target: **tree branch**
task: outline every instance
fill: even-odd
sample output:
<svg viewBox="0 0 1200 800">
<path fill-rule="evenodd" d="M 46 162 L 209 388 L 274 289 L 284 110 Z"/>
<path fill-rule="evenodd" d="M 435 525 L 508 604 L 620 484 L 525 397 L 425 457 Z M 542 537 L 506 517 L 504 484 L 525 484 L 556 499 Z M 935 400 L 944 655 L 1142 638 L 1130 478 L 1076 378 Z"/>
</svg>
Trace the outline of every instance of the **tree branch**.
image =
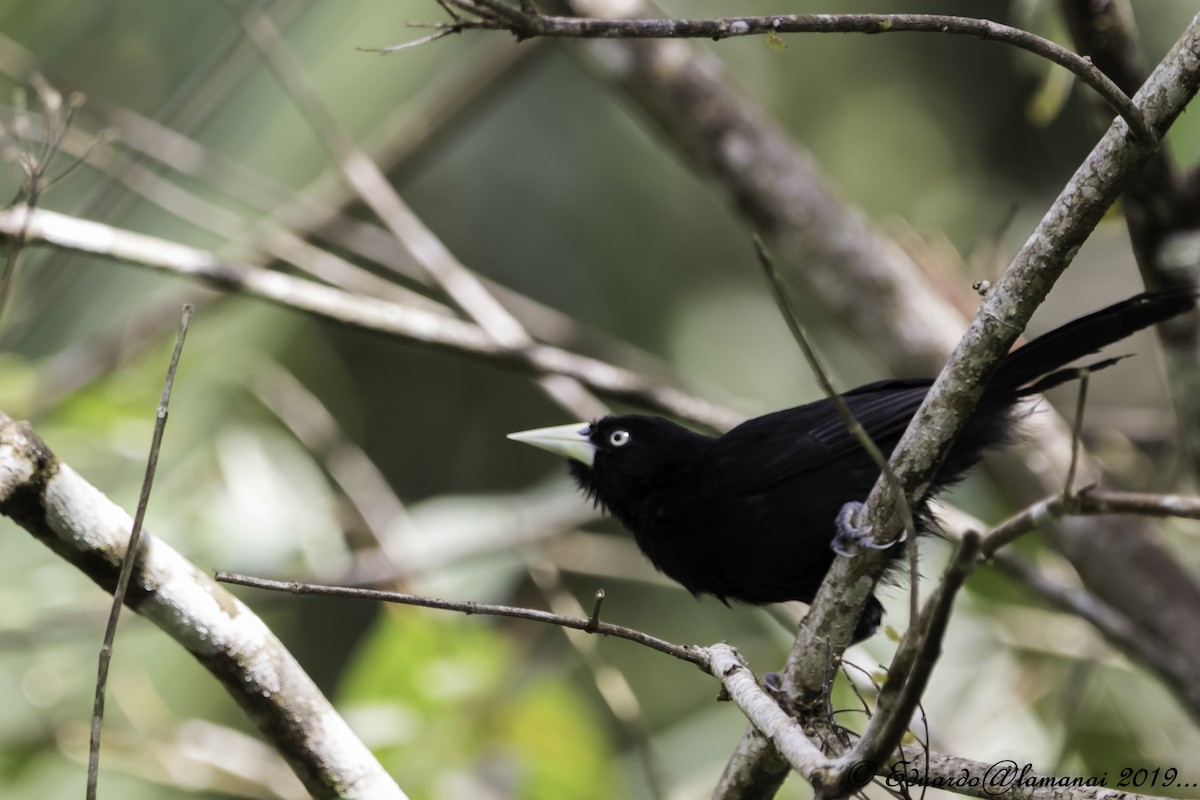
<svg viewBox="0 0 1200 800">
<path fill-rule="evenodd" d="M 71 251 L 89 253 L 193 279 L 217 289 L 243 293 L 355 327 L 473 356 L 511 367 L 526 374 L 564 375 L 611 397 L 627 400 L 716 429 L 725 429 L 741 421 L 744 416 L 624 368 L 544 344 L 515 347 L 499 344 L 475 324 L 421 309 L 354 294 L 278 272 L 226 261 L 207 251 L 152 237 L 39 209 L 31 215 L 27 240 Z M 23 223 L 24 205 L 0 210 L 0 238 L 14 236 Z"/>
<path fill-rule="evenodd" d="M 900 742 L 920 701 L 941 651 L 941 645 L 949 619 L 954 598 L 975 566 L 980 544 L 978 535 L 967 534 L 962 538 L 938 588 L 930 598 L 921 616 L 910 624 L 890 666 L 887 681 L 880 694 L 876 709 L 856 746 L 841 758 L 841 766 L 847 770 L 860 761 L 875 763 L 882 761 Z"/>
<path fill-rule="evenodd" d="M 983 543 L 980 554 L 985 558 L 990 557 L 1000 549 L 1041 525 L 1068 516 L 1087 516 L 1117 514 L 1130 514 L 1160 518 L 1180 518 L 1200 520 L 1200 498 L 1182 495 L 1137 493 L 1108 491 L 1092 487 L 1086 487 L 1068 496 L 1054 495 L 1036 503 L 991 529 Z"/>
<path fill-rule="evenodd" d="M 836 794 L 865 786 L 877 774 L 886 778 L 890 787 L 944 784 L 949 790 L 988 799 L 998 788 L 1022 800 L 1100 800 L 1112 793 L 1100 787 L 1074 787 L 1066 792 L 1052 782 L 1045 785 L 1013 782 L 1020 777 L 1040 778 L 1035 772 L 998 771 L 995 766 L 904 747 L 904 761 L 888 763 L 881 757 L 878 761 L 846 757 L 839 759 L 826 755 L 795 719 L 789 716 L 772 696 L 765 692 L 736 650 L 724 642 L 705 647 L 676 645 L 635 630 L 589 618 L 565 616 L 535 609 L 450 600 L 366 589 L 272 580 L 217 571 L 216 581 L 281 592 L 361 598 L 451 611 L 469 615 L 480 614 L 533 621 L 585 632 L 626 639 L 700 667 L 721 682 L 725 695 L 747 716 L 753 727 L 782 757 L 789 767 L 796 770 L 820 790 Z M 935 642 L 941 637 L 936 628 L 947 619 L 948 598 L 962 581 L 952 577 L 946 595 L 931 598 L 923 618 Z M 965 576 L 962 568 L 973 562 L 973 550 L 968 546 L 953 571 Z M 932 649 L 925 648 L 917 656 L 925 661 L 922 672 L 932 665 Z M 973 787 L 959 785 L 964 775 L 977 779 Z M 910 767 L 914 763 L 923 765 L 928 754 L 929 770 Z M 1142 800 L 1140 795 L 1124 794 L 1131 800 Z"/>
<path fill-rule="evenodd" d="M 1154 151 L 1130 135 L 1124 123 L 1116 122 L 1077 171 L 1004 274 L 992 285 L 979 311 L 948 364 L 936 380 L 897 447 L 891 461 L 910 505 L 923 497 L 945 455 L 987 386 L 989 379 L 1036 308 L 1126 182 Z M 787 667 L 785 689 L 794 684 L 793 698 L 817 697 L 823 688 L 830 649 L 836 661 L 848 642 L 854 625 L 886 561 L 883 552 L 868 550 L 853 558 L 836 560 L 800 630 Z M 1157 132 L 1161 134 L 1184 109 L 1200 85 L 1200 19 L 1198 15 L 1136 98 Z M 878 544 L 893 540 L 900 530 L 900 506 L 888 480 L 879 479 L 858 519 Z"/>
<path fill-rule="evenodd" d="M 278 30 L 261 8 L 246 6 L 238 15 L 247 37 L 258 49 L 340 169 L 345 180 L 413 258 L 465 314 L 469 317 L 494 341 L 504 347 L 514 349 L 532 346 L 535 342 L 517 319 L 492 295 L 479 277 L 461 263 L 399 196 L 379 167 L 361 150 L 321 100 Z M 550 398 L 576 415 L 588 419 L 604 415 L 608 409 L 576 378 L 560 374 L 535 375 L 534 379 Z M 238 0 L 226 0 L 236 14 L 244 5 Z"/>
<path fill-rule="evenodd" d="M 174 349 L 170 358 L 155 422 L 144 478 L 129 538 L 113 595 L 113 600 L 100 651 L 89 747 L 86 796 L 90 800 L 96 798 L 102 724 L 109 667 L 120 612 L 127 595 L 133 571 L 135 559 L 127 554 L 138 553 L 143 524 L 156 472 L 159 454 L 168 416 L 169 403 L 177 369 L 193 308 L 185 303 L 183 307 Z"/>
<path fill-rule="evenodd" d="M 292 581 L 280 581 L 219 571 L 215 573 L 215 581 L 267 590 L 296 594 L 347 597 L 458 612 L 468 615 L 478 614 L 522 619 L 629 640 L 697 666 L 707 672 L 711 666 L 705 648 L 677 645 L 633 629 L 597 620 L 594 624 L 591 619 L 567 617 L 550 612 L 519 607 L 442 599 L 374 589 L 305 583 Z"/>
<path fill-rule="evenodd" d="M 954 285 L 936 286 L 907 253 L 868 224 L 862 211 L 844 204 L 819 175 L 810 156 L 728 78 L 719 60 L 711 52 L 681 41 L 592 40 L 579 50 L 592 70 L 624 90 L 635 108 L 649 116 L 667 141 L 738 208 L 751 228 L 773 238 L 780 260 L 805 281 L 804 287 L 900 375 L 928 374 L 944 362 L 962 330 L 962 315 L 949 298 L 955 297 Z M 1176 631 L 1193 628 L 1198 606 L 1185 572 L 1159 547 L 1153 534 L 1138 520 L 1097 519 L 1078 526 L 1069 523 L 1049 532 L 1096 589 L 1110 592 L 1112 607 L 1132 616 L 1166 614 Z M 773 795 L 789 768 L 751 726 L 716 789 L 716 797 L 763 798 Z M 1019 496 L 1030 494 L 1030 475 L 1036 481 L 1035 496 L 1061 490 L 1070 435 L 1058 416 L 1046 412 L 1048 427 L 1038 440 L 1038 458 L 1050 458 L 1051 467 L 1031 473 L 1024 468 L 1028 453 L 1001 458 L 994 477 Z M 654 10 L 631 0 L 550 0 L 542 4 L 588 16 L 652 15 Z M 1122 571 L 1115 574 L 1096 567 L 1096 549 L 1119 548 Z M 1186 660 L 1190 645 L 1184 640 L 1163 640 L 1159 647 L 1175 650 Z"/>
<path fill-rule="evenodd" d="M 554 16 L 525 13 L 502 3 L 484 3 L 479 0 L 455 0 L 454 7 L 477 16 L 473 18 L 459 18 L 443 27 L 455 33 L 468 29 L 508 30 L 520 39 L 541 37 L 622 39 L 703 38 L 717 41 L 733 37 L 795 33 L 860 33 L 871 34 L 917 32 L 963 35 L 1011 45 L 1062 66 L 1096 91 L 1128 124 L 1138 137 L 1148 142 L 1154 141 L 1154 134 L 1141 113 L 1115 83 L 1088 60 L 1053 42 L 1021 29 L 982 19 L 944 15 L 906 14 L 800 14 L 704 19 L 605 19 L 576 16 Z M 500 18 L 489 13 L 499 7 L 507 10 Z"/>
<path fill-rule="evenodd" d="M 1136 262 L 1147 289 L 1200 287 L 1200 260 L 1196 256 L 1196 247 L 1187 245 L 1200 235 L 1200 192 L 1179 172 L 1169 151 L 1161 149 L 1130 183 L 1122 197 L 1122 208 Z M 1144 82 L 1146 74 L 1131 6 L 1124 0 L 1097 3 L 1089 0 L 1060 0 L 1059 4 L 1077 48 L 1127 92 L 1133 92 Z M 1178 418 L 1180 437 L 1187 455 L 1193 480 L 1200 480 L 1200 315 L 1188 315 L 1155 328 L 1162 346 L 1170 379 L 1168 385 Z M 1096 114 L 1098 126 L 1105 122 Z"/>
<path fill-rule="evenodd" d="M 137 553 L 126 605 L 148 619 L 188 650 L 225 688 L 288 763 L 314 798 L 325 800 L 404 798 L 404 793 L 357 738 L 278 639 L 253 612 L 160 539 L 144 534 Z M 28 427 L 0 413 L 0 513 L 11 518 L 48 547 L 108 591 L 113 591 L 127 549 L 133 520 L 55 455 Z"/>
</svg>

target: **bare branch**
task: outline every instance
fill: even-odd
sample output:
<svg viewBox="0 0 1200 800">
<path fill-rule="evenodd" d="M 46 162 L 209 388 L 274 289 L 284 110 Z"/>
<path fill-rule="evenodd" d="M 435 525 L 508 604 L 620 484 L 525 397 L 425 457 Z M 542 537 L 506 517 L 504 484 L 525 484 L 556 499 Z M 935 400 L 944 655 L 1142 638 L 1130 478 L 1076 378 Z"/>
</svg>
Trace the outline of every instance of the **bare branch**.
<svg viewBox="0 0 1200 800">
<path fill-rule="evenodd" d="M 818 782 L 820 772 L 828 768 L 831 762 L 804 734 L 799 727 L 757 683 L 734 649 L 723 643 L 708 648 L 676 645 L 636 630 L 593 619 L 569 617 L 535 609 L 425 597 L 379 590 L 272 580 L 218 571 L 214 578 L 219 582 L 302 595 L 319 595 L 360 598 L 457 612 L 469 615 L 479 614 L 529 620 L 581 631 L 625 639 L 695 665 L 717 678 L 734 701 L 754 723 L 770 737 L 794 768 Z"/>
<path fill-rule="evenodd" d="M 1128 124 L 1131 130 L 1143 141 L 1153 142 L 1157 139 L 1144 117 L 1125 93 L 1090 61 L 1051 41 L 1020 29 L 983 19 L 943 15 L 905 14 L 804 14 L 705 19 L 608 19 L 530 14 L 494 0 L 456 0 L 454 4 L 458 9 L 477 15 L 475 19 L 461 18 L 445 26 L 448 31 L 457 32 L 471 28 L 508 30 L 521 39 L 537 37 L 627 39 L 652 38 L 700 38 L 716 40 L 753 35 L 777 35 L 789 33 L 862 33 L 869 34 L 917 32 L 963 35 L 1014 46 L 1064 67 L 1099 94 Z"/>
<path fill-rule="evenodd" d="M 28 230 L 29 241 L 78 252 L 86 252 L 197 280 L 216 289 L 240 292 L 348 325 L 482 358 L 529 373 L 569 376 L 610 397 L 627 400 L 717 429 L 728 429 L 745 417 L 701 398 L 626 369 L 548 345 L 501 346 L 476 325 L 419 308 L 356 295 L 279 272 L 228 262 L 209 252 L 148 236 L 39 209 L 33 211 Z M 13 236 L 23 223 L 24 205 L 0 210 L 0 237 Z"/>
<path fill-rule="evenodd" d="M 491 294 L 478 276 L 459 262 L 448 249 L 403 201 L 376 164 L 361 150 L 320 99 L 278 30 L 262 9 L 245 9 L 239 16 L 247 36 L 259 50 L 340 168 L 344 178 L 399 242 L 462 310 L 480 326 L 493 341 L 507 348 L 520 348 L 533 345 L 534 341 L 515 317 Z M 579 416 L 590 419 L 607 413 L 607 409 L 578 379 L 561 375 L 534 376 L 539 385 L 555 402 Z M 226 0 L 234 11 L 242 6 L 238 0 Z"/>
<path fill-rule="evenodd" d="M 796 721 L 783 711 L 775 700 L 761 688 L 739 654 L 727 644 L 721 643 L 709 647 L 710 661 L 709 671 L 720 681 L 731 698 L 743 711 L 757 730 L 772 743 L 789 765 L 813 783 L 816 789 L 829 784 L 825 774 L 832 762 L 803 732 Z"/>
<path fill-rule="evenodd" d="M 977 403 L 992 374 L 1036 308 L 1123 186 L 1154 150 L 1131 136 L 1124 125 L 1115 123 L 1072 178 L 1003 276 L 990 288 L 981 308 L 952 358 L 933 385 L 896 450 L 891 462 L 911 504 L 922 497 L 950 446 Z M 868 549 L 852 559 L 836 560 L 803 623 L 787 665 L 785 689 L 794 685 L 795 697 L 818 697 L 824 685 L 829 650 L 840 655 L 885 562 L 884 553 Z M 1190 101 L 1200 83 L 1200 19 L 1198 15 L 1137 98 L 1156 130 L 1164 131 Z M 899 532 L 901 508 L 888 480 L 880 477 L 860 517 L 860 526 L 870 531 L 877 543 L 889 542 Z"/>
<path fill-rule="evenodd" d="M 850 410 L 842 396 L 837 392 L 823 367 L 802 326 L 787 300 L 783 283 L 773 261 L 761 240 L 755 237 L 754 242 L 759 261 L 767 275 L 772 294 L 779 309 L 826 397 L 832 402 L 848 431 L 866 452 L 884 477 L 891 483 L 898 496 L 903 496 L 903 491 L 887 459 Z M 919 588 L 917 554 L 917 534 L 911 509 L 906 504 L 902 511 L 905 538 L 909 543 L 907 550 L 910 572 L 910 624 L 915 624 L 919 611 Z"/>
<path fill-rule="evenodd" d="M 1102 599 L 1083 589 L 1068 587 L 1049 578 L 1027 560 L 1006 551 L 991 555 L 991 562 L 996 568 L 1019 581 L 1054 606 L 1087 621 L 1103 634 L 1110 642 L 1148 666 L 1166 681 L 1174 691 L 1187 701 L 1187 709 L 1195 720 L 1196 715 L 1193 710 L 1200 702 L 1200 688 L 1196 684 L 1196 664 L 1181 656 L 1178 651 L 1163 647 L 1157 637 L 1128 616 L 1115 610 Z"/>
<path fill-rule="evenodd" d="M 86 795 L 89 800 L 96 798 L 101 734 L 108 674 L 114 640 L 120 612 L 126 598 L 140 541 L 143 523 L 156 471 L 159 453 L 168 416 L 169 402 L 178 365 L 192 312 L 192 306 L 184 304 L 182 311 L 176 342 L 170 359 L 158 408 L 142 487 L 126 551 L 113 595 L 113 601 L 100 650 L 90 737 Z"/>
<path fill-rule="evenodd" d="M 568 617 L 541 610 L 466 601 L 448 600 L 366 588 L 347 587 L 274 580 L 218 571 L 214 578 L 219 582 L 300 595 L 316 595 L 348 597 L 459 612 L 469 615 L 479 614 L 529 620 L 629 640 L 695 665 L 708 672 L 710 658 L 703 647 L 677 645 L 636 630 L 600 621 L 591 629 L 591 620 Z"/>
<path fill-rule="evenodd" d="M 167 544 L 143 532 L 125 603 L 184 646 L 223 686 L 288 763 L 315 799 L 401 800 L 406 796 L 358 739 L 287 650 L 254 613 Z M 10 517 L 45 545 L 107 590 L 113 590 L 128 550 L 132 519 L 51 452 L 28 427 L 0 414 L 0 514 Z"/>
<path fill-rule="evenodd" d="M 842 757 L 841 766 L 849 769 L 857 762 L 879 763 L 899 744 L 919 703 L 933 669 L 941 653 L 941 645 L 949 619 L 953 601 L 968 576 L 975 567 L 980 545 L 980 536 L 969 534 L 963 537 L 938 587 L 929 601 L 919 620 L 915 620 L 906 633 L 889 669 L 887 682 L 880 694 L 876 710 L 854 750 Z"/>
<path fill-rule="evenodd" d="M 1089 380 L 1089 372 L 1085 367 L 1081 372 L 1080 383 L 1079 383 L 1073 428 L 1071 458 L 1063 490 L 1063 498 L 1067 500 L 1074 492 L 1074 484 L 1080 456 L 1083 423 Z"/>
<path fill-rule="evenodd" d="M 1127 514 L 1161 518 L 1179 518 L 1200 520 L 1200 498 L 1182 495 L 1118 492 L 1099 489 L 1094 486 L 1087 486 L 1068 496 L 1054 495 L 1030 506 L 992 529 L 986 536 L 981 549 L 981 556 L 989 558 L 1000 549 L 1041 525 L 1068 516 L 1087 516 Z"/>
</svg>

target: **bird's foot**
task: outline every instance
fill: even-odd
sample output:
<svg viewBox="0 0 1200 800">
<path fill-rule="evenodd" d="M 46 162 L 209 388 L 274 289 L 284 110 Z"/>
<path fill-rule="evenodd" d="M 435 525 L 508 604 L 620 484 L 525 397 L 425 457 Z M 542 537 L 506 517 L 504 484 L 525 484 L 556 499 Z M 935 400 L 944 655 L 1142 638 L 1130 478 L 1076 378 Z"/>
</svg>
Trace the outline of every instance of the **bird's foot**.
<svg viewBox="0 0 1200 800">
<path fill-rule="evenodd" d="M 833 550 L 840 556 L 851 557 L 858 548 L 885 550 L 904 541 L 908 537 L 906 532 L 891 542 L 880 544 L 873 541 L 870 534 L 870 528 L 860 529 L 857 525 L 858 517 L 864 506 L 861 502 L 851 501 L 844 504 L 835 520 L 836 533 L 831 544 Z"/>
</svg>

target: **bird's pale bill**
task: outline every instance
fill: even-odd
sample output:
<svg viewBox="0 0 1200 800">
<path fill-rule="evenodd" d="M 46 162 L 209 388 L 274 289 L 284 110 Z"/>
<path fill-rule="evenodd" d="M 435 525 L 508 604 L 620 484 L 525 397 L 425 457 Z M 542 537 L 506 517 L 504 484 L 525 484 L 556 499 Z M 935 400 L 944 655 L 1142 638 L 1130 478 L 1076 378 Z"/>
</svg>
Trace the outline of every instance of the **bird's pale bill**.
<svg viewBox="0 0 1200 800">
<path fill-rule="evenodd" d="M 530 430 L 508 434 L 508 439 L 525 443 L 580 462 L 590 467 L 594 463 L 595 447 L 590 438 L 590 426 L 584 422 Z"/>
</svg>

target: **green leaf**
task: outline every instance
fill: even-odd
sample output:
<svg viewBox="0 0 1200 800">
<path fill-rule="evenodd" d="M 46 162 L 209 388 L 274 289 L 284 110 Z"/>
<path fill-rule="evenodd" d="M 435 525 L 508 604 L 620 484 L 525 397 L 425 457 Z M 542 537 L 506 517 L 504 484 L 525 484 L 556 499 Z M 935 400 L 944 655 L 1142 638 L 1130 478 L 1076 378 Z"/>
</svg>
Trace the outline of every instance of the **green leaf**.
<svg viewBox="0 0 1200 800">
<path fill-rule="evenodd" d="M 531 674 L 537 667 L 518 660 L 510 642 L 487 623 L 406 609 L 382 616 L 352 658 L 338 693 L 339 704 L 353 727 L 414 798 L 473 794 L 473 787 L 503 787 L 503 795 L 534 800 L 558 798 L 599 798 L 611 796 L 607 771 L 610 747 L 588 705 L 564 677 L 553 674 Z"/>
</svg>

